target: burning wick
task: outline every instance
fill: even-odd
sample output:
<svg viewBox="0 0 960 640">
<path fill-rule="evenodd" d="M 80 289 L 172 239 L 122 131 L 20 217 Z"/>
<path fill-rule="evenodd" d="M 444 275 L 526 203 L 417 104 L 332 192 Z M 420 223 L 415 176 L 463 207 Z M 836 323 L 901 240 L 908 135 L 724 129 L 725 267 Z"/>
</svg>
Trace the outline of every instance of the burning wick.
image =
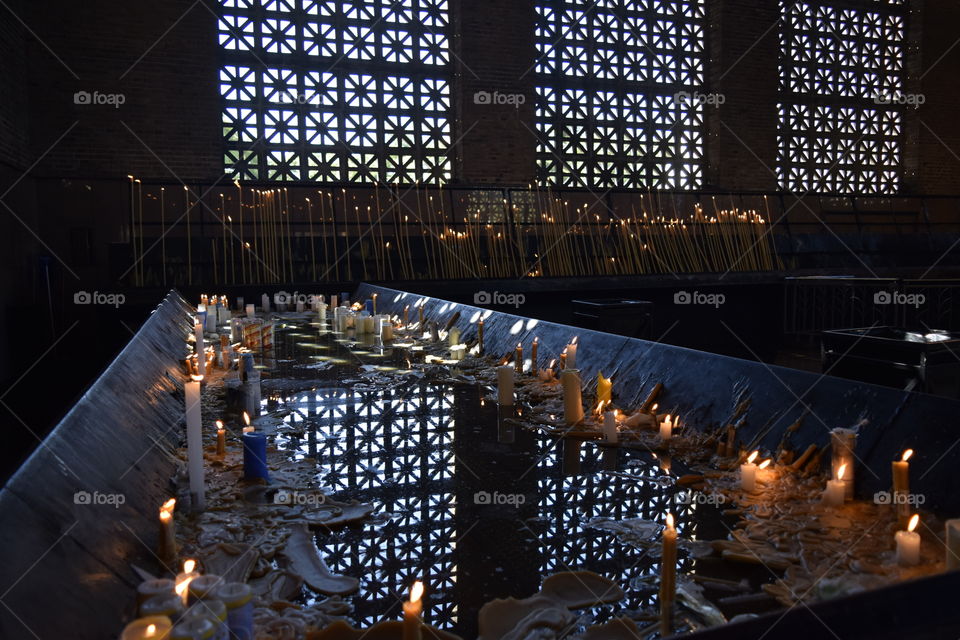
<svg viewBox="0 0 960 640">
<path fill-rule="evenodd" d="M 421 629 L 422 624 L 421 619 L 421 615 L 423 607 L 422 602 L 422 596 L 424 591 L 424 587 L 422 582 L 418 580 L 412 586 L 410 592 L 410 599 L 403 603 L 404 620 L 403 629 L 403 640 L 421 640 L 422 636 Z"/>
<path fill-rule="evenodd" d="M 248 414 L 245 410 L 242 415 L 243 416 L 243 420 L 245 424 L 242 431 L 244 433 L 251 433 L 255 431 L 255 428 L 250 425 L 250 419 Z"/>
</svg>

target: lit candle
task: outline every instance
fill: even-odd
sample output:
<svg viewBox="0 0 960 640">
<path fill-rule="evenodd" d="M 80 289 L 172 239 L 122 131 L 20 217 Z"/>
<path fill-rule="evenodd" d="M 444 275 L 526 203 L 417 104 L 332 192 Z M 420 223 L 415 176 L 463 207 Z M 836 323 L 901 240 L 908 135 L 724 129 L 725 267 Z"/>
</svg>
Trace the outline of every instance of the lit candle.
<svg viewBox="0 0 960 640">
<path fill-rule="evenodd" d="M 947 570 L 955 570 L 960 568 L 960 519 L 951 519 L 946 521 L 945 527 L 946 547 L 946 556 L 945 561 Z"/>
<path fill-rule="evenodd" d="M 606 441 L 612 443 L 618 442 L 618 434 L 616 418 L 616 411 L 606 411 L 604 414 L 603 431 Z"/>
<path fill-rule="evenodd" d="M 581 385 L 579 371 L 575 369 L 567 368 L 561 374 L 561 380 L 563 396 L 565 423 L 569 426 L 571 426 L 581 422 L 584 416 L 582 403 L 581 390 Z"/>
<path fill-rule="evenodd" d="M 403 318 L 403 325 L 405 329 L 408 327 L 409 323 L 409 310 L 410 306 L 409 304 L 404 307 Z"/>
<path fill-rule="evenodd" d="M 377 304 L 378 294 L 373 292 L 372 297 L 372 313 L 373 315 L 377 315 Z"/>
<path fill-rule="evenodd" d="M 740 467 L 741 487 L 742 491 L 753 492 L 756 490 L 756 481 L 757 465 L 753 462 L 759 456 L 759 451 L 753 451 L 748 457 L 746 462 Z"/>
<path fill-rule="evenodd" d="M 225 456 L 225 429 L 222 421 L 218 420 L 216 421 L 217 429 L 217 436 L 216 455 L 221 457 Z"/>
<path fill-rule="evenodd" d="M 560 355 L 559 361 L 559 368 L 562 372 L 566 367 L 567 355 L 567 348 L 564 348 Z"/>
<path fill-rule="evenodd" d="M 899 526 L 905 527 L 910 517 L 909 504 L 909 465 L 908 461 L 913 453 L 913 449 L 908 449 L 902 453 L 901 460 L 892 462 L 892 476 L 893 482 L 892 499 Z"/>
<path fill-rule="evenodd" d="M 515 365 L 515 369 L 517 373 L 523 373 L 523 352 L 522 343 L 518 343 L 516 348 L 514 357 Z"/>
<path fill-rule="evenodd" d="M 919 564 L 920 556 L 920 534 L 914 531 L 919 521 L 919 514 L 914 514 L 909 520 L 906 530 L 897 531 L 895 535 L 897 563 L 901 566 L 913 566 Z"/>
<path fill-rule="evenodd" d="M 484 320 L 481 318 L 478 322 L 478 342 L 479 352 L 482 354 L 484 350 Z"/>
<path fill-rule="evenodd" d="M 191 497 L 191 507 L 195 510 L 203 510 L 205 506 L 205 496 L 201 421 L 200 388 L 203 375 L 192 375 L 190 381 L 185 383 L 185 395 L 188 459 L 189 482 Z"/>
<path fill-rule="evenodd" d="M 535 337 L 532 343 L 531 350 L 531 372 L 535 375 L 537 375 L 539 371 L 538 362 L 538 354 L 539 338 Z"/>
<path fill-rule="evenodd" d="M 836 478 L 828 481 L 827 486 L 822 496 L 822 501 L 825 506 L 832 507 L 838 507 L 843 505 L 845 500 L 845 485 L 844 478 L 847 467 L 845 464 L 839 467 Z"/>
<path fill-rule="evenodd" d="M 149 617 L 140 618 L 128 624 L 122 631 L 121 640 L 168 640 L 173 625 L 169 617 L 163 616 L 147 616 Z"/>
<path fill-rule="evenodd" d="M 548 381 L 552 379 L 554 373 L 553 368 L 556 362 L 556 359 L 550 361 L 548 368 L 539 371 L 539 376 L 542 381 Z"/>
<path fill-rule="evenodd" d="M 498 384 L 498 403 L 503 406 L 512 406 L 514 401 L 514 368 L 508 365 L 502 365 L 497 367 Z"/>
<path fill-rule="evenodd" d="M 847 467 L 844 475 L 845 489 L 845 500 L 852 500 L 854 488 L 854 469 L 855 451 L 857 439 L 857 432 L 851 429 L 841 428 L 831 429 L 831 442 L 832 456 L 831 467 L 835 476 L 841 464 Z"/>
<path fill-rule="evenodd" d="M 570 344 L 568 344 L 565 350 L 566 352 L 566 362 L 565 366 L 576 370 L 577 344 L 578 338 L 574 337 Z"/>
<path fill-rule="evenodd" d="M 674 527 L 673 515 L 668 513 L 666 517 L 666 526 L 663 533 L 661 561 L 661 577 L 659 594 L 661 617 L 661 636 L 669 635 L 672 631 L 673 603 L 675 598 L 676 584 L 677 533 Z"/>
<path fill-rule="evenodd" d="M 165 565 L 170 565 L 175 562 L 177 553 L 176 546 L 175 521 L 173 515 L 176 503 L 176 498 L 171 498 L 161 505 L 159 514 L 160 528 L 160 533 L 158 549 L 161 562 Z"/>
<path fill-rule="evenodd" d="M 189 586 L 191 581 L 200 575 L 195 570 L 197 561 L 190 559 L 184 561 L 183 565 L 183 569 L 181 573 L 177 575 L 175 582 L 175 592 L 181 599 L 184 606 L 188 605 L 189 595 Z"/>
<path fill-rule="evenodd" d="M 421 640 L 422 636 L 422 624 L 421 619 L 422 607 L 422 597 L 424 589 L 422 582 L 416 580 L 410 591 L 410 599 L 403 603 L 404 622 L 403 625 L 403 640 Z"/>
<path fill-rule="evenodd" d="M 612 378 L 605 378 L 602 373 L 602 372 L 598 373 L 597 392 L 597 399 L 598 403 L 608 404 L 611 402 L 612 394 Z"/>
<path fill-rule="evenodd" d="M 195 343 L 195 352 L 198 356 L 198 372 L 201 376 L 205 375 L 205 367 L 206 361 L 204 343 L 204 328 L 202 322 L 198 321 L 195 325 L 194 329 L 196 342 Z"/>
<path fill-rule="evenodd" d="M 665 419 L 665 420 L 660 423 L 659 433 L 661 441 L 666 441 L 671 439 L 672 435 L 673 423 L 670 415 L 668 414 Z"/>
</svg>

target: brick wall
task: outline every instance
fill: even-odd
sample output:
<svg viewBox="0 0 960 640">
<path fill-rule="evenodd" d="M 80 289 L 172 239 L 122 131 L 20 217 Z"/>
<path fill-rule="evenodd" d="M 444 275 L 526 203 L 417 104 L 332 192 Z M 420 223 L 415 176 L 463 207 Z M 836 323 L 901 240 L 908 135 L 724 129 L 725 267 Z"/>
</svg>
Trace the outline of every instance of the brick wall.
<svg viewBox="0 0 960 640">
<path fill-rule="evenodd" d="M 535 88 L 533 69 L 536 53 L 532 35 L 535 21 L 534 4 L 529 0 L 490 0 L 483 2 L 459 0 L 452 4 L 452 34 L 454 79 L 453 83 L 456 151 L 455 163 L 462 183 L 487 183 L 526 185 L 535 179 L 536 148 L 534 114 Z M 508 104 L 485 104 L 475 96 L 479 92 L 523 95 L 526 101 L 518 107 Z"/>
<path fill-rule="evenodd" d="M 121 177 L 131 173 L 147 178 L 195 180 L 216 180 L 221 174 L 216 27 L 216 16 L 204 3 L 185 0 L 114 2 L 108 0 L 31 2 L 25 17 L 43 44 L 35 45 L 30 60 L 31 121 L 34 153 L 39 155 L 54 144 L 38 169 L 43 176 Z M 124 102 L 117 108 L 108 104 L 75 104 L 74 95 L 79 91 L 122 94 Z"/>
</svg>

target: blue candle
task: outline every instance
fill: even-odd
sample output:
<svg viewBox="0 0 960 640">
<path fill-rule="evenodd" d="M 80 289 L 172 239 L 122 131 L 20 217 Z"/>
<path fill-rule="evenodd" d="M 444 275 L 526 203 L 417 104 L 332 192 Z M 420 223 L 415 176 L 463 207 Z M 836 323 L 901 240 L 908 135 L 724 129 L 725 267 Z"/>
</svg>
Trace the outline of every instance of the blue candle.
<svg viewBox="0 0 960 640">
<path fill-rule="evenodd" d="M 375 313 L 373 305 L 373 300 L 369 299 L 365 301 L 365 309 L 370 315 L 374 315 Z"/>
<path fill-rule="evenodd" d="M 251 432 L 242 434 L 242 441 L 244 465 L 244 479 L 263 479 L 269 482 L 269 473 L 267 465 L 266 444 L 266 435 L 256 432 Z"/>
</svg>

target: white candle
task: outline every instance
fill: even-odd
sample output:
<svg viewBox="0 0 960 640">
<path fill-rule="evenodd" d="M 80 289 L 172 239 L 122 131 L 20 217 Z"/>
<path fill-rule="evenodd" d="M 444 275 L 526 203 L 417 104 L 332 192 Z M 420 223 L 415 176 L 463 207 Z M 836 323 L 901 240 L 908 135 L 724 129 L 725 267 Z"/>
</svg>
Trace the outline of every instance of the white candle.
<svg viewBox="0 0 960 640">
<path fill-rule="evenodd" d="M 202 439 L 201 424 L 200 389 L 202 376 L 191 376 L 191 380 L 185 383 L 185 407 L 187 431 L 189 483 L 193 510 L 203 510 L 205 506 L 205 496 Z"/>
<path fill-rule="evenodd" d="M 566 368 L 561 374 L 561 381 L 563 392 L 565 422 L 569 427 L 581 422 L 584 416 L 582 403 L 581 390 L 581 383 L 578 369 Z"/>
<path fill-rule="evenodd" d="M 661 440 L 665 441 L 669 440 L 672 436 L 672 432 L 673 424 L 671 420 L 671 416 L 668 414 L 665 420 L 660 423 L 659 433 Z"/>
<path fill-rule="evenodd" d="M 574 337 L 570 344 L 567 345 L 566 350 L 566 361 L 565 368 L 576 369 L 577 343 L 578 338 Z"/>
<path fill-rule="evenodd" d="M 919 514 L 914 514 L 910 519 L 909 523 L 906 530 L 897 531 L 895 535 L 897 563 L 901 566 L 913 566 L 919 564 L 920 558 L 920 535 L 914 531 L 919 521 Z"/>
<path fill-rule="evenodd" d="M 204 343 L 204 326 L 198 322 L 195 325 L 195 337 L 196 341 L 195 346 L 195 353 L 197 354 L 198 366 L 198 371 L 201 376 L 205 375 L 206 357 Z"/>
<path fill-rule="evenodd" d="M 254 318 L 255 316 L 255 305 L 253 304 L 248 304 L 245 306 L 246 316 L 249 318 Z"/>
<path fill-rule="evenodd" d="M 951 519 L 946 521 L 945 527 L 946 533 L 946 556 L 945 561 L 947 570 L 955 570 L 960 568 L 960 519 Z"/>
<path fill-rule="evenodd" d="M 261 299 L 261 304 L 263 312 L 269 312 L 270 308 L 270 300 L 268 294 L 262 294 Z"/>
<path fill-rule="evenodd" d="M 448 343 L 450 346 L 454 346 L 460 343 L 460 339 L 461 333 L 457 326 L 450 329 L 448 336 Z"/>
<path fill-rule="evenodd" d="M 746 463 L 740 466 L 741 486 L 742 491 L 753 492 L 756 490 L 756 482 L 757 466 L 754 461 L 760 453 L 754 450 L 749 456 Z"/>
<path fill-rule="evenodd" d="M 618 442 L 618 435 L 616 417 L 616 411 L 608 411 L 604 413 L 603 431 L 606 441 L 612 443 Z"/>
<path fill-rule="evenodd" d="M 825 506 L 832 507 L 838 507 L 844 505 L 845 497 L 846 484 L 843 478 L 847 468 L 845 464 L 839 467 L 837 474 L 837 478 L 828 481 L 827 486 L 822 496 L 822 501 Z"/>
<path fill-rule="evenodd" d="M 514 370 L 512 366 L 508 365 L 502 365 L 497 367 L 498 385 L 498 404 L 505 406 L 512 406 L 514 402 Z"/>
</svg>

